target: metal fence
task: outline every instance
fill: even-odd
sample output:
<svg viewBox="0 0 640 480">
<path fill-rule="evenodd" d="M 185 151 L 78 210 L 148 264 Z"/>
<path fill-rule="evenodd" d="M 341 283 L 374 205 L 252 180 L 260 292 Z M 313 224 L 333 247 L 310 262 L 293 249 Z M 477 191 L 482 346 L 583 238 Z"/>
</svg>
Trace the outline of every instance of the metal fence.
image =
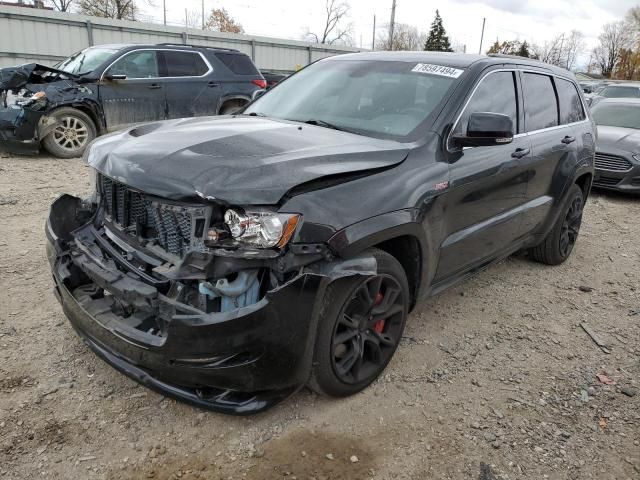
<svg viewBox="0 0 640 480">
<path fill-rule="evenodd" d="M 255 36 L 206 31 L 130 21 L 98 18 L 81 15 L 11 6 L 0 6 L 0 67 L 34 62 L 51 65 L 81 49 L 92 45 L 120 43 L 159 43 L 168 42 L 237 49 L 249 55 L 260 69 L 284 72 L 290 72 L 313 61 L 332 55 L 361 51 L 353 48 L 320 45 L 306 42 Z"/>
</svg>

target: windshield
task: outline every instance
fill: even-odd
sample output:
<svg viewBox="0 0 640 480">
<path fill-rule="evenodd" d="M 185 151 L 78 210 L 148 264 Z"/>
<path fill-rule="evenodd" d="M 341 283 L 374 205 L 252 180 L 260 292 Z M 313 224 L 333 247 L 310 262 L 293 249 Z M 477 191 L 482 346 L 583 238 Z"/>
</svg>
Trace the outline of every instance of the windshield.
<svg viewBox="0 0 640 480">
<path fill-rule="evenodd" d="M 636 129 L 640 129 L 640 105 L 602 104 L 597 104 L 592 111 L 593 117 L 597 125 L 610 126 Z"/>
<path fill-rule="evenodd" d="M 56 65 L 56 68 L 70 73 L 79 75 L 91 72 L 116 53 L 117 53 L 119 49 L 99 47 L 91 47 L 74 54 Z"/>
<path fill-rule="evenodd" d="M 263 115 L 288 120 L 306 122 L 375 137 L 404 140 L 425 121 L 445 95 L 462 71 L 454 68 L 395 61 L 347 60 L 319 61 L 289 78 L 258 99 L 245 110 L 245 114 Z"/>
<path fill-rule="evenodd" d="M 640 87 L 609 86 L 604 88 L 600 94 L 601 96 L 609 98 L 640 98 Z"/>
</svg>

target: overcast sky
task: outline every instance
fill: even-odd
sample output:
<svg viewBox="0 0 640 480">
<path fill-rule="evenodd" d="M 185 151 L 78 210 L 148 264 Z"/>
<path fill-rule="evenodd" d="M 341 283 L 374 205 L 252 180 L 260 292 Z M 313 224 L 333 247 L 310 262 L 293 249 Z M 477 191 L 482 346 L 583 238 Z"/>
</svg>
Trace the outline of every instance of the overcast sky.
<svg viewBox="0 0 640 480">
<path fill-rule="evenodd" d="M 483 17 L 486 17 L 485 39 L 483 45 L 484 52 L 497 37 L 501 40 L 517 39 L 535 43 L 542 43 L 554 35 L 576 29 L 584 33 L 589 50 L 595 44 L 603 24 L 623 18 L 629 8 L 639 3 L 635 0 L 443 0 L 436 2 L 421 0 L 397 0 L 396 21 L 413 25 L 427 32 L 437 6 L 444 21 L 444 25 L 452 41 L 460 45 L 466 45 L 468 52 L 478 52 Z M 306 30 L 319 31 L 323 26 L 323 12 L 325 0 L 205 0 L 205 9 L 223 6 L 242 25 L 248 34 L 300 39 Z M 348 0 L 351 6 L 350 22 L 353 26 L 355 46 L 371 47 L 374 13 L 379 26 L 389 23 L 392 0 Z M 184 23 L 184 9 L 201 11 L 201 0 L 166 0 L 169 23 Z M 155 8 L 143 7 L 143 15 L 162 22 L 162 0 L 153 0 Z"/>
</svg>

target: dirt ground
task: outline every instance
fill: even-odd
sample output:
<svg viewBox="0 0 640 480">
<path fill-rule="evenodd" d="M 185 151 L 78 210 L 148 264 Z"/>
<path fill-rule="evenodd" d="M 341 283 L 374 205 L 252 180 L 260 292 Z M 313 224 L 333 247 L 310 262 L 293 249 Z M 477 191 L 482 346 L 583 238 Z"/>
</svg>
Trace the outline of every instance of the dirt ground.
<svg viewBox="0 0 640 480">
<path fill-rule="evenodd" d="M 203 411 L 169 400 L 134 383 L 99 360 L 72 331 L 51 291 L 52 283 L 44 251 L 44 224 L 50 202 L 62 192 L 84 193 L 89 189 L 87 170 L 80 161 L 39 158 L 0 158 L 0 479 L 311 479 L 640 479 L 640 199 L 595 192 L 588 202 L 581 235 L 570 261 L 559 267 L 545 267 L 518 255 L 418 307 L 410 317 L 401 347 L 383 376 L 367 390 L 349 399 L 323 399 L 305 389 L 275 408 L 258 416 L 238 418 Z M 586 321 L 610 348 L 610 355 L 603 352 L 579 325 Z"/>
</svg>

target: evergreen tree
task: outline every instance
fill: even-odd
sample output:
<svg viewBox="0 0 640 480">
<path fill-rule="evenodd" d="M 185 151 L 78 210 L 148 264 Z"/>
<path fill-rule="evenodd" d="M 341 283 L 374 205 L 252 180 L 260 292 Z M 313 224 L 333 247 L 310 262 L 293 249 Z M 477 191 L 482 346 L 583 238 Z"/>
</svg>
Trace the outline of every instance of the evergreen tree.
<svg viewBox="0 0 640 480">
<path fill-rule="evenodd" d="M 520 47 L 517 52 L 516 55 L 529 58 L 531 55 L 529 50 L 529 46 L 525 40 L 520 46 Z"/>
<path fill-rule="evenodd" d="M 431 26 L 428 36 L 424 46 L 424 51 L 433 51 L 452 52 L 453 50 L 451 47 L 449 39 L 443 26 L 442 19 L 437 9 L 436 14 Z"/>
</svg>

